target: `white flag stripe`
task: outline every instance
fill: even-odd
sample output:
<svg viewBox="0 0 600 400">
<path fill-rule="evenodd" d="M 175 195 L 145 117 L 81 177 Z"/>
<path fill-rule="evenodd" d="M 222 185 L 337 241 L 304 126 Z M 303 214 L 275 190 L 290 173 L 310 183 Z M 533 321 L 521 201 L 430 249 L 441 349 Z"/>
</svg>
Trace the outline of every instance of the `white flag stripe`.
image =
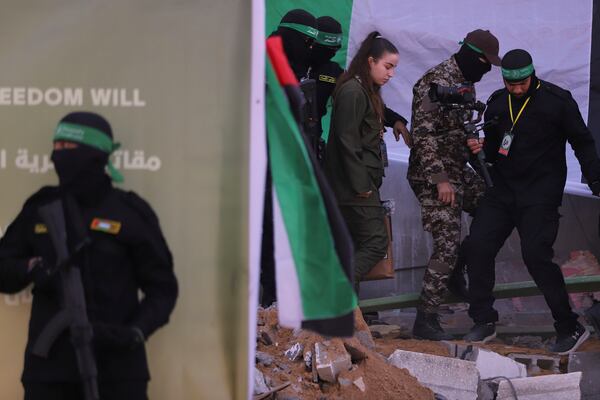
<svg viewBox="0 0 600 400">
<path fill-rule="evenodd" d="M 277 281 L 277 298 L 279 321 L 280 325 L 292 329 L 300 327 L 304 318 L 304 314 L 302 309 L 300 289 L 295 264 L 284 223 L 280 207 L 275 190 L 273 190 L 274 243 L 275 263 L 275 274 Z"/>
</svg>

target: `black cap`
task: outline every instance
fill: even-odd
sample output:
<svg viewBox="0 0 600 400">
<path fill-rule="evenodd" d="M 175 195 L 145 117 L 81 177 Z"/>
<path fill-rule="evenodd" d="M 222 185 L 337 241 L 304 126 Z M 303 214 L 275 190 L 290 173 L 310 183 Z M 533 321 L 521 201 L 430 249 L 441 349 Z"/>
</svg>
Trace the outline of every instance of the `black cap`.
<svg viewBox="0 0 600 400">
<path fill-rule="evenodd" d="M 469 45 L 474 50 L 483 54 L 492 65 L 500 66 L 501 60 L 498 55 L 499 51 L 499 40 L 488 30 L 478 29 L 468 33 L 462 43 Z"/>
</svg>

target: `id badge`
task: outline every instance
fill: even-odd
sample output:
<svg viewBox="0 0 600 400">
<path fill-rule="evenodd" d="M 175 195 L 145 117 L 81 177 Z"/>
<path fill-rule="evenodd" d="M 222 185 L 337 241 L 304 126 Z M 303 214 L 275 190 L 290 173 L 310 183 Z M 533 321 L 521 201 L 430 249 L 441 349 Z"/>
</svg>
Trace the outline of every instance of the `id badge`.
<svg viewBox="0 0 600 400">
<path fill-rule="evenodd" d="M 508 156 L 509 151 L 513 141 L 514 135 L 512 132 L 509 131 L 505 132 L 505 133 L 501 143 L 501 145 L 498 151 L 499 154 L 506 156 Z"/>
</svg>

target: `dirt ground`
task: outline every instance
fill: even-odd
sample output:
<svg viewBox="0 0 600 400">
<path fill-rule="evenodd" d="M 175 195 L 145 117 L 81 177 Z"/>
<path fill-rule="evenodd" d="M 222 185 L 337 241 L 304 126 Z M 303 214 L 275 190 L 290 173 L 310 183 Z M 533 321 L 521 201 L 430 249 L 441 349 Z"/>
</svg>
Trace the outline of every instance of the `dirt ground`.
<svg viewBox="0 0 600 400">
<path fill-rule="evenodd" d="M 387 364 L 384 355 L 377 352 L 377 347 L 371 350 L 362 345 L 354 338 L 345 341 L 363 353 L 366 358 L 353 362 L 351 370 L 342 372 L 335 384 L 321 381 L 313 382 L 313 373 L 303 360 L 290 361 L 283 353 L 295 344 L 300 343 L 304 349 L 304 354 L 314 348 L 315 342 L 328 342 L 333 346 L 336 342 L 343 347 L 342 339 L 328 339 L 306 331 L 295 332 L 290 329 L 280 328 L 277 322 L 277 309 L 271 308 L 259 311 L 259 318 L 257 350 L 271 355 L 274 361 L 268 366 L 258 363 L 257 367 L 265 376 L 270 387 L 276 387 L 287 382 L 291 382 L 290 386 L 265 399 L 332 400 L 376 399 L 381 400 L 433 400 L 434 396 L 432 391 L 424 387 L 404 369 L 400 369 Z M 357 331 L 369 330 L 363 320 L 357 324 Z M 364 383 L 364 392 L 353 382 L 359 380 Z M 271 340 L 264 341 L 264 331 Z"/>
<path fill-rule="evenodd" d="M 258 399 L 279 400 L 344 400 L 365 399 L 384 400 L 388 399 L 417 400 L 434 400 L 434 395 L 432 391 L 424 387 L 404 369 L 400 369 L 387 364 L 386 358 L 397 349 L 449 357 L 450 355 L 446 347 L 438 342 L 410 339 L 402 339 L 389 335 L 373 339 L 361 315 L 357 315 L 355 326 L 357 332 L 367 332 L 373 346 L 366 346 L 364 340 L 358 341 L 357 337 L 345 339 L 337 339 L 325 338 L 307 331 L 282 328 L 277 323 L 277 308 L 259 309 L 257 332 L 257 351 L 265 353 L 272 357 L 272 361 L 267 365 L 257 362 L 256 367 L 264 374 L 266 382 L 270 388 L 289 383 L 288 387 L 268 395 L 254 397 Z M 352 369 L 340 373 L 337 382 L 331 383 L 313 378 L 316 373 L 306 362 L 317 342 L 326 343 L 331 351 L 343 352 L 351 347 Z M 546 350 L 507 345 L 500 339 L 495 339 L 492 343 L 480 346 L 503 355 L 512 353 L 550 355 Z M 592 338 L 583 344 L 579 351 L 587 351 L 600 352 L 600 340 Z M 301 344 L 303 350 L 296 360 L 292 361 L 283 353 L 297 343 Z M 561 371 L 565 372 L 567 359 L 565 356 L 561 363 Z M 544 375 L 554 373 L 542 369 L 538 374 Z"/>
</svg>

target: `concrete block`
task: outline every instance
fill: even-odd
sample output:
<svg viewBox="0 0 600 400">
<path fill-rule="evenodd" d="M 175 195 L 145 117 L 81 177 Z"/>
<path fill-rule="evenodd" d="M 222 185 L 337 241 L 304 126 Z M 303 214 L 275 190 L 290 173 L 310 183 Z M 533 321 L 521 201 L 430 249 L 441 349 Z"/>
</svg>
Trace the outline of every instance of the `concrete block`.
<svg viewBox="0 0 600 400">
<path fill-rule="evenodd" d="M 344 348 L 344 347 L 341 341 L 331 341 L 329 345 L 319 342 L 315 343 L 315 349 L 316 369 L 320 379 L 327 382 L 335 383 L 340 372 L 348 370 L 352 367 L 351 358 Z"/>
<path fill-rule="evenodd" d="M 527 370 L 526 365 L 515 361 L 511 358 L 505 357 L 495 352 L 479 348 L 474 348 L 472 353 L 467 356 L 467 360 L 475 362 L 480 375 L 480 379 L 487 379 L 502 376 L 510 379 L 515 378 L 523 378 L 527 377 Z"/>
<path fill-rule="evenodd" d="M 551 375 L 516 379 L 511 380 L 517 394 L 519 400 L 580 400 L 581 396 L 580 383 L 582 375 L 580 371 L 575 373 Z M 509 383 L 505 380 L 500 381 L 496 400 L 514 400 L 514 396 Z"/>
<path fill-rule="evenodd" d="M 582 400 L 593 400 L 600 399 L 600 353 L 596 352 L 576 352 L 569 355 L 568 372 L 582 372 L 581 388 Z"/>
<path fill-rule="evenodd" d="M 535 374 L 540 372 L 540 369 L 551 371 L 556 374 L 560 373 L 559 369 L 560 361 L 560 356 L 550 356 L 530 354 L 525 354 L 511 353 L 506 356 L 518 362 L 526 365 L 530 375 Z"/>
<path fill-rule="evenodd" d="M 476 400 L 479 381 L 479 374 L 475 362 L 456 359 L 400 350 L 396 350 L 388 359 L 389 363 L 394 366 L 407 369 L 409 373 L 418 379 L 420 383 L 435 392 L 443 395 L 449 400 Z"/>
</svg>

